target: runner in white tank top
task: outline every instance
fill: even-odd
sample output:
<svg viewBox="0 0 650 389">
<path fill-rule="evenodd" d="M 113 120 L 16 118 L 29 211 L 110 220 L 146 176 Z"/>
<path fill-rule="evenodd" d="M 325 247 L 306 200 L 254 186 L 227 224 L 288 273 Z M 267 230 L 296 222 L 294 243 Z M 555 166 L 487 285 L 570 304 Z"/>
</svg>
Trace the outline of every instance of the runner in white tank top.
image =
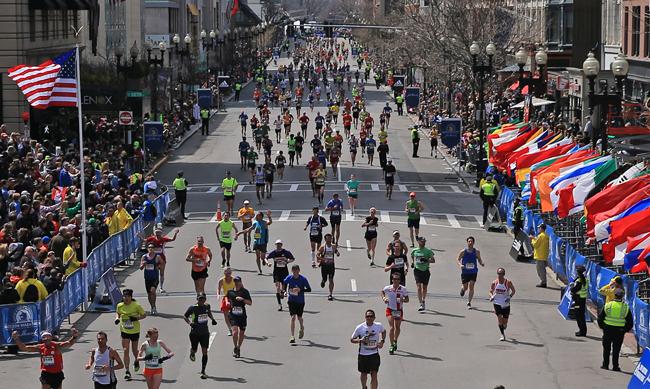
<svg viewBox="0 0 650 389">
<path fill-rule="evenodd" d="M 497 279 L 492 282 L 489 291 L 490 301 L 492 301 L 495 313 L 497 316 L 499 329 L 502 335 L 500 341 L 506 341 L 505 330 L 507 327 L 510 310 L 510 303 L 511 297 L 515 295 L 515 288 L 512 282 L 505 278 L 505 269 L 501 267 L 497 269 Z"/>
<path fill-rule="evenodd" d="M 97 345 L 99 346 L 92 350 L 89 360 L 85 366 L 86 371 L 92 369 L 92 379 L 95 388 L 107 389 L 114 388 L 117 382 L 115 371 L 125 367 L 117 351 L 107 346 L 107 335 L 104 331 L 97 332 Z"/>
</svg>

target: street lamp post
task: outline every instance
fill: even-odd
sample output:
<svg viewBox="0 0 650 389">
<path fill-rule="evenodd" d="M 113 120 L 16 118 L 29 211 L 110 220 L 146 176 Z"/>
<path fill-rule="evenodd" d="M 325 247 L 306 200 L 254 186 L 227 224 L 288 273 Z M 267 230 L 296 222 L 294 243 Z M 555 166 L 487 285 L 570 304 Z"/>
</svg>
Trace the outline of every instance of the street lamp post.
<svg viewBox="0 0 650 389">
<path fill-rule="evenodd" d="M 484 93 L 485 81 L 490 77 L 493 70 L 493 58 L 496 53 L 496 46 L 491 42 L 484 48 L 488 58 L 488 64 L 478 62 L 478 57 L 480 53 L 480 48 L 477 42 L 473 42 L 470 47 L 470 53 L 472 57 L 472 69 L 475 80 L 478 84 L 479 100 L 479 109 L 475 116 L 477 127 L 479 131 L 479 145 L 477 167 L 477 172 L 476 187 L 480 182 L 482 173 L 487 168 L 484 156 L 485 130 L 485 104 Z"/>
<path fill-rule="evenodd" d="M 166 46 L 164 42 L 159 42 L 158 49 L 160 53 L 160 56 L 156 55 L 152 55 L 152 48 L 149 42 L 145 43 L 145 48 L 147 52 L 147 64 L 154 69 L 153 77 L 151 79 L 151 83 L 150 87 L 151 91 L 151 108 L 153 116 L 153 120 L 156 121 L 158 117 L 158 110 L 157 106 L 158 100 L 157 90 L 158 78 L 158 69 L 164 67 L 164 57 Z"/>
<path fill-rule="evenodd" d="M 530 77 L 524 77 L 524 68 L 527 62 L 528 54 L 522 46 L 515 54 L 515 59 L 519 68 L 518 90 L 521 93 L 524 87 L 528 86 L 528 95 L 542 97 L 546 88 L 545 66 L 546 66 L 548 57 L 546 52 L 543 48 L 539 48 L 534 57 L 539 71 L 539 77 L 537 78 L 533 77 L 532 64 L 531 65 Z M 529 108 L 529 116 L 533 115 L 532 114 L 533 107 L 532 104 Z"/>
<path fill-rule="evenodd" d="M 209 34 L 203 29 L 200 34 L 202 43 L 202 47 L 206 54 L 206 75 L 207 73 L 206 79 L 209 83 L 209 78 L 210 70 L 209 63 L 210 51 L 215 50 L 217 45 L 216 41 L 217 35 L 215 31 L 213 30 L 210 31 Z"/>
<path fill-rule="evenodd" d="M 590 52 L 582 67 L 584 75 L 588 78 L 589 84 L 589 109 L 590 115 L 593 115 L 594 108 L 598 105 L 600 114 L 596 121 L 592 116 L 593 129 L 592 138 L 592 147 L 596 150 L 597 143 L 596 128 L 598 128 L 601 141 L 602 154 L 606 154 L 608 147 L 608 138 L 607 129 L 608 125 L 607 116 L 608 110 L 610 106 L 615 107 L 616 111 L 621 109 L 623 90 L 623 82 L 627 77 L 629 66 L 628 62 L 623 54 L 619 54 L 611 64 L 611 70 L 616 80 L 616 85 L 612 88 L 614 93 L 610 95 L 607 80 L 599 80 L 602 85 L 600 94 L 595 92 L 595 81 L 600 69 L 600 63 L 595 57 L 594 53 Z"/>
<path fill-rule="evenodd" d="M 115 49 L 116 62 L 116 70 L 118 74 L 122 73 L 124 76 L 124 94 L 127 95 L 128 85 L 128 76 L 131 71 L 137 66 L 136 61 L 140 53 L 135 41 L 133 45 L 130 49 L 129 53 L 131 60 L 130 65 L 127 60 L 126 63 L 122 65 L 122 57 L 125 55 L 123 47 L 119 46 Z M 126 106 L 126 99 L 123 104 Z"/>
<path fill-rule="evenodd" d="M 179 34 L 175 34 L 172 41 L 175 47 L 175 52 L 177 60 L 180 64 L 179 73 L 179 77 L 178 77 L 180 89 L 181 100 L 184 100 L 184 95 L 183 80 L 180 74 L 183 72 L 184 64 L 184 58 L 189 57 L 190 53 L 190 46 L 192 42 L 192 38 L 188 32 L 183 39 L 184 44 L 185 45 L 181 46 L 181 40 Z"/>
</svg>

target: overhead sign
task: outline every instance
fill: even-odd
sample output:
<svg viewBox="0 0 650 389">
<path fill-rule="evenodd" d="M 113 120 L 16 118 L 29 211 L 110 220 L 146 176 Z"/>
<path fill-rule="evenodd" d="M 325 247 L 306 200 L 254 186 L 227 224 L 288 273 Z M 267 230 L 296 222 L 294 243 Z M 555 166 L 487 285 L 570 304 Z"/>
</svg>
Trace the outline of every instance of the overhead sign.
<svg viewBox="0 0 650 389">
<path fill-rule="evenodd" d="M 127 97 L 140 97 L 140 98 L 144 96 L 144 92 L 142 91 L 127 91 Z"/>
<path fill-rule="evenodd" d="M 159 153 L 163 152 L 164 141 L 164 137 L 163 132 L 164 130 L 162 122 L 143 122 L 144 130 L 144 140 L 146 148 L 153 153 Z"/>
<path fill-rule="evenodd" d="M 133 112 L 131 111 L 119 111 L 118 121 L 120 125 L 132 125 L 134 124 L 133 119 Z"/>
<path fill-rule="evenodd" d="M 198 105 L 201 109 L 205 108 L 210 109 L 212 106 L 212 91 L 209 89 L 198 89 L 197 92 L 197 99 Z"/>
<path fill-rule="evenodd" d="M 405 82 L 405 76 L 403 75 L 393 75 L 393 82 L 392 89 L 395 94 L 401 94 L 404 88 Z"/>
<path fill-rule="evenodd" d="M 443 118 L 440 122 L 439 128 L 439 132 L 442 143 L 446 145 L 448 148 L 452 148 L 460 143 L 461 136 L 462 122 L 461 118 Z"/>
<path fill-rule="evenodd" d="M 413 108 L 417 108 L 419 106 L 420 98 L 420 88 L 418 87 L 407 87 L 405 93 L 405 101 L 407 109 Z"/>
<path fill-rule="evenodd" d="M 226 92 L 227 92 L 230 87 L 231 82 L 230 81 L 230 77 L 228 76 L 219 76 L 218 79 L 219 90 L 222 94 Z"/>
</svg>

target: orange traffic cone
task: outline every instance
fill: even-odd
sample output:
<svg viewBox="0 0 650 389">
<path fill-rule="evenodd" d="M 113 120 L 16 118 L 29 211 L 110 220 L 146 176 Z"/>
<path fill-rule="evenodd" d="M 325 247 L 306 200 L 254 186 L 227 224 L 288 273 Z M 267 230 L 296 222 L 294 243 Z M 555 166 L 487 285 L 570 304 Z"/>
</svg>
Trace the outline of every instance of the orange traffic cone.
<svg viewBox="0 0 650 389">
<path fill-rule="evenodd" d="M 221 221 L 222 219 L 222 213 L 220 205 L 220 202 L 218 202 L 216 215 L 216 219 L 217 221 Z"/>
</svg>

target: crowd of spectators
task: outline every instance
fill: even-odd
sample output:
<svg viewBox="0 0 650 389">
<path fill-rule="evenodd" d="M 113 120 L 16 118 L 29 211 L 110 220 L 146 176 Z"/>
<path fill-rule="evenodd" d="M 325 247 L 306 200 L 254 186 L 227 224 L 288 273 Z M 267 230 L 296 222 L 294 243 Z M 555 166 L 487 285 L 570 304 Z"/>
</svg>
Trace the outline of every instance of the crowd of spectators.
<svg viewBox="0 0 650 389">
<path fill-rule="evenodd" d="M 26 138 L 20 133 L 10 131 L 6 125 L 0 125 L 0 276 L 2 280 L 0 287 L 0 304 L 40 301 L 55 291 L 62 289 L 68 275 L 86 265 L 82 256 L 81 174 L 78 157 L 80 153 L 76 142 L 52 142 Z M 100 120 L 87 119 L 84 145 L 86 220 L 86 247 L 89 252 L 110 236 L 127 228 L 136 217 L 144 214 L 146 220 L 154 220 L 156 211 L 152 202 L 162 189 L 152 176 L 143 174 L 142 152 L 140 144 L 122 145 L 120 137 L 115 136 L 115 127 Z"/>
</svg>

